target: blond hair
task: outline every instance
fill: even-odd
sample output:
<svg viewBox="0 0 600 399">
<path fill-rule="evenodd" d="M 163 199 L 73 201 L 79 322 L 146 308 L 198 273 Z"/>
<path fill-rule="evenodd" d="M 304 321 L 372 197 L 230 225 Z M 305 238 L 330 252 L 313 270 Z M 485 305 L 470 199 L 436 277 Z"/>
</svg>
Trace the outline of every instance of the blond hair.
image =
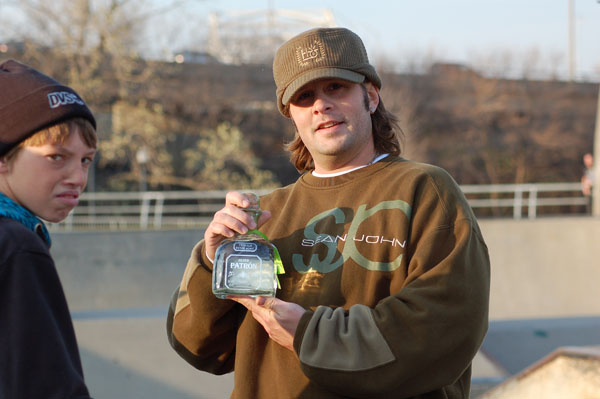
<svg viewBox="0 0 600 399">
<path fill-rule="evenodd" d="M 26 139 L 22 141 L 5 155 L 5 159 L 8 160 L 15 156 L 20 149 L 27 146 L 36 147 L 48 144 L 62 144 L 67 141 L 71 134 L 77 130 L 80 134 L 85 144 L 91 148 L 96 148 L 97 144 L 97 138 L 95 129 L 89 120 L 81 117 L 75 117 L 43 129 L 38 131 Z"/>
</svg>

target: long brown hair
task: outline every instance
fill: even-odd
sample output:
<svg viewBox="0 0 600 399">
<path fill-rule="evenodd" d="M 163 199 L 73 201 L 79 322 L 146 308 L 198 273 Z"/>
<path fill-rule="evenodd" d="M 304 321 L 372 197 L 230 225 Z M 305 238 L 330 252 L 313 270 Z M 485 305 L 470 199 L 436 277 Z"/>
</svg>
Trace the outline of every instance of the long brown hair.
<svg viewBox="0 0 600 399">
<path fill-rule="evenodd" d="M 392 155 L 401 155 L 401 141 L 405 138 L 397 117 L 386 109 L 380 96 L 378 106 L 373 114 L 371 114 L 372 130 L 374 145 L 377 154 L 381 154 L 388 153 Z M 309 171 L 314 169 L 314 164 L 312 156 L 301 139 L 296 128 L 296 133 L 294 139 L 290 142 L 285 144 L 284 149 L 290 152 L 290 160 L 299 172 Z M 366 87 L 363 82 L 362 86 L 365 98 L 365 106 L 368 111 L 369 107 L 369 100 Z"/>
</svg>

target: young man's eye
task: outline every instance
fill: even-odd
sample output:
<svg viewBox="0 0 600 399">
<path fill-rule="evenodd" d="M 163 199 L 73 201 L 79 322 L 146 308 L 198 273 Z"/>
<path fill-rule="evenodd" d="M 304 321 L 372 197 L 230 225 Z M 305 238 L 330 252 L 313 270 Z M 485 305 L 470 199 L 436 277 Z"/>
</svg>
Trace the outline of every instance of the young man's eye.
<svg viewBox="0 0 600 399">
<path fill-rule="evenodd" d="M 52 161 L 61 161 L 64 157 L 62 155 L 58 154 L 49 154 L 51 155 L 47 155 L 47 158 Z"/>
<path fill-rule="evenodd" d="M 87 165 L 89 165 L 93 163 L 93 157 L 84 157 L 82 160 L 82 164 Z"/>
</svg>

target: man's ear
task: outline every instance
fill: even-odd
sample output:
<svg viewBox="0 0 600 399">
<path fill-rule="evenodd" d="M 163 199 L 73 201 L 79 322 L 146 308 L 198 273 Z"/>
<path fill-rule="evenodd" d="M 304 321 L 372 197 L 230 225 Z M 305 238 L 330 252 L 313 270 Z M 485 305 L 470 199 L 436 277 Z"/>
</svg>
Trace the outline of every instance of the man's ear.
<svg viewBox="0 0 600 399">
<path fill-rule="evenodd" d="M 373 113 L 376 108 L 378 107 L 380 98 L 379 95 L 379 89 L 374 85 L 370 82 L 366 82 L 365 85 L 367 91 L 367 95 L 369 100 L 369 109 L 374 111 L 370 112 Z"/>
</svg>

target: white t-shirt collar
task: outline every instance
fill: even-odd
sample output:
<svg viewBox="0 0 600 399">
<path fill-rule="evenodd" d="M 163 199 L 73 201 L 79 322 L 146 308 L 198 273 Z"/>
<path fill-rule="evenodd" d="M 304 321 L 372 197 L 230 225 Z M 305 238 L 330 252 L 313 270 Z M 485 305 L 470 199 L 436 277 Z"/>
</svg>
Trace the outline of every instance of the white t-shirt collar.
<svg viewBox="0 0 600 399">
<path fill-rule="evenodd" d="M 320 173 L 318 173 L 313 170 L 312 173 L 313 176 L 321 178 L 328 178 L 343 175 L 352 172 L 370 165 L 375 163 L 388 156 L 389 155 L 387 152 L 376 157 L 370 162 L 368 164 L 359 166 L 351 169 L 349 170 L 338 172 L 326 174 Z"/>
</svg>

